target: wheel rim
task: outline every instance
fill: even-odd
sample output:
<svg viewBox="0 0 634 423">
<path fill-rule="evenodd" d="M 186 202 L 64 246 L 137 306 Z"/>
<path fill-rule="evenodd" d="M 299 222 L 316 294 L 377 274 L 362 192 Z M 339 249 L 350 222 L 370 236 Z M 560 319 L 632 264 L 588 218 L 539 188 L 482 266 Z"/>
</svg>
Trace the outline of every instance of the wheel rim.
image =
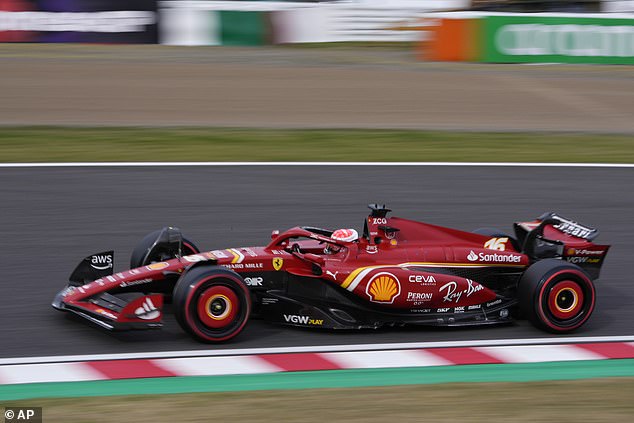
<svg viewBox="0 0 634 423">
<path fill-rule="evenodd" d="M 584 294 L 582 289 L 576 282 L 569 280 L 564 280 L 555 284 L 550 288 L 548 296 L 548 304 L 549 310 L 555 318 L 562 320 L 568 320 L 574 318 L 583 310 L 584 300 Z"/>
<path fill-rule="evenodd" d="M 227 316 L 231 311 L 232 308 L 231 303 L 227 297 L 223 295 L 218 294 L 213 296 L 208 299 L 205 305 L 205 309 L 208 316 L 215 320 L 221 320 Z"/>
<path fill-rule="evenodd" d="M 197 305 L 196 309 L 198 318 L 204 326 L 216 329 L 225 328 L 233 323 L 240 310 L 240 303 L 237 295 L 232 289 L 226 286 L 211 286 L 202 292 L 197 301 Z"/>
<path fill-rule="evenodd" d="M 250 292 L 240 276 L 229 270 L 204 266 L 200 266 L 189 270 L 182 277 L 177 286 L 175 296 L 175 314 L 180 325 L 201 341 L 210 342 L 221 342 L 233 338 L 241 332 L 248 320 L 251 308 L 251 299 Z"/>
<path fill-rule="evenodd" d="M 576 329 L 585 323 L 592 313 L 595 303 L 595 292 L 591 280 L 581 271 L 565 269 L 550 275 L 543 285 L 537 296 L 538 306 L 538 317 L 542 324 L 546 325 L 548 329 L 558 332 L 566 332 Z"/>
</svg>

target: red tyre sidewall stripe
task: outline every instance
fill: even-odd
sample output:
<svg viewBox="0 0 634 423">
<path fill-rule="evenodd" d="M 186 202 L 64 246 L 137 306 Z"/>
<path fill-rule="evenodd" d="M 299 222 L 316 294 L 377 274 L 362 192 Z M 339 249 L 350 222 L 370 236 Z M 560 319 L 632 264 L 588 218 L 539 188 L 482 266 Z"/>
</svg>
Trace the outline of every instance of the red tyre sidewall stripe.
<svg viewBox="0 0 634 423">
<path fill-rule="evenodd" d="M 222 274 L 220 275 L 216 275 L 202 279 L 190 287 L 186 302 L 184 306 L 185 318 L 191 330 L 193 331 L 202 338 L 219 342 L 230 339 L 238 334 L 246 324 L 248 320 L 248 316 L 250 315 L 250 307 L 249 292 L 242 282 L 231 275 Z M 246 299 L 245 304 L 246 304 L 245 311 L 247 317 L 238 328 L 227 336 L 220 338 L 209 338 L 209 336 L 202 332 L 197 327 L 196 322 L 192 321 L 189 311 L 189 308 L 194 294 L 197 290 L 199 286 L 210 280 L 217 279 L 215 278 L 229 279 L 237 283 L 241 287 L 245 294 Z"/>
<path fill-rule="evenodd" d="M 564 273 L 573 274 L 577 276 L 585 282 L 590 280 L 583 272 L 575 270 L 561 270 L 548 277 L 548 278 L 543 284 L 539 292 L 538 299 L 538 310 L 539 316 L 547 326 L 556 331 L 568 331 L 573 330 L 579 327 L 584 323 L 585 323 L 590 316 L 594 308 L 595 302 L 595 290 L 592 282 L 586 284 L 590 289 L 591 293 L 590 298 L 591 303 L 585 316 L 574 326 L 562 328 L 551 323 L 544 311 L 542 301 L 543 295 L 550 282 L 558 276 Z"/>
</svg>

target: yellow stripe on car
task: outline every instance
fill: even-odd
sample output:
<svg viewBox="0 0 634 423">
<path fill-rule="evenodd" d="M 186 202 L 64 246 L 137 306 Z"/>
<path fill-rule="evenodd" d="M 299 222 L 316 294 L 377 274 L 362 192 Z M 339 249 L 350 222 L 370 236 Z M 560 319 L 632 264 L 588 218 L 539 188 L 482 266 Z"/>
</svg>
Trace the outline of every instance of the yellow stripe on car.
<svg viewBox="0 0 634 423">
<path fill-rule="evenodd" d="M 393 267 L 407 268 L 410 267 L 468 267 L 472 268 L 491 267 L 526 267 L 525 265 L 509 264 L 485 264 L 453 263 L 420 262 L 419 262 L 408 262 L 404 263 L 391 265 L 378 265 L 362 267 L 356 269 L 351 272 L 341 285 L 341 287 L 350 291 L 354 290 L 361 280 L 372 270 Z"/>
</svg>

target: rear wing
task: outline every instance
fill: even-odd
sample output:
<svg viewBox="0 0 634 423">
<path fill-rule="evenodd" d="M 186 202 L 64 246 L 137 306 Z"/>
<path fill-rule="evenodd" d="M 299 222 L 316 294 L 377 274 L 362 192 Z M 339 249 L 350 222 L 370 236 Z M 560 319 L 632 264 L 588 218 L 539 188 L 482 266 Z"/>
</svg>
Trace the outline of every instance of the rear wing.
<svg viewBox="0 0 634 423">
<path fill-rule="evenodd" d="M 543 221 L 549 219 L 556 221 L 558 223 L 551 225 L 556 229 L 562 233 L 589 241 L 593 241 L 598 236 L 599 232 L 596 228 L 584 225 L 551 212 L 543 215 L 538 218 Z"/>
<path fill-rule="evenodd" d="M 599 234 L 598 229 L 582 224 L 553 212 L 543 214 L 536 219 L 528 222 L 516 222 L 514 226 L 515 234 L 522 251 L 535 261 L 547 258 L 558 258 L 576 264 L 586 270 L 593 279 L 598 278 L 601 267 L 610 246 L 595 244 L 594 241 Z"/>
</svg>

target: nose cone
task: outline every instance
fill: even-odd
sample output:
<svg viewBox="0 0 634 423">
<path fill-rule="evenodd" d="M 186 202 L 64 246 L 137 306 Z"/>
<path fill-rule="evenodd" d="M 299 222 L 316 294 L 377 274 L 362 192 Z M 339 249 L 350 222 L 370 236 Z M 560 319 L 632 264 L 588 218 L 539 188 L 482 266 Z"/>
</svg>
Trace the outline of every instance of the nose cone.
<svg viewBox="0 0 634 423">
<path fill-rule="evenodd" d="M 56 294 L 52 303 L 51 304 L 53 308 L 60 310 L 64 310 L 65 306 L 63 301 L 66 295 L 71 292 L 74 291 L 75 287 L 69 285 Z"/>
</svg>

